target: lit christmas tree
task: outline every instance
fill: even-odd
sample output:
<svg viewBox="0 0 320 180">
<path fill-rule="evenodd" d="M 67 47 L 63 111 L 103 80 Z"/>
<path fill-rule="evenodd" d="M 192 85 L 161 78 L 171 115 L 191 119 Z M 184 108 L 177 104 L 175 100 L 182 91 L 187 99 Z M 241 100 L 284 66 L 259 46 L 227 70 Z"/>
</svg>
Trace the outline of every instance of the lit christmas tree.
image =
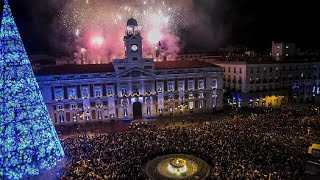
<svg viewBox="0 0 320 180">
<path fill-rule="evenodd" d="M 30 176 L 32 180 L 37 175 L 47 172 L 61 162 L 64 156 L 64 152 L 57 135 L 49 115 L 31 66 L 22 41 L 11 12 L 8 0 L 4 0 L 4 7 L 1 25 L 0 38 L 0 179 L 26 179 Z"/>
</svg>

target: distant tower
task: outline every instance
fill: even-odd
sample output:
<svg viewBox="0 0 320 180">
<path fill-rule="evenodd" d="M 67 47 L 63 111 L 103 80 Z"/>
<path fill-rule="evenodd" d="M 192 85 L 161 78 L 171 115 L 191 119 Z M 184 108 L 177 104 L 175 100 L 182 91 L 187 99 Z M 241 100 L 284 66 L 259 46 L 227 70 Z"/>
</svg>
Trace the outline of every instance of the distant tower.
<svg viewBox="0 0 320 180">
<path fill-rule="evenodd" d="M 5 0 L 1 24 L 0 37 L 0 130 L 0 179 L 38 179 L 36 176 L 40 174 L 45 175 L 51 169 L 61 162 L 64 156 L 64 152 L 50 117 L 35 77 L 29 60 L 19 33 L 15 23 L 7 0 Z"/>
<path fill-rule="evenodd" d="M 138 61 L 142 61 L 142 38 L 140 34 L 141 28 L 138 24 L 136 20 L 132 18 L 130 18 L 127 22 L 127 26 L 126 33 L 124 37 L 125 52 L 125 56 L 128 60 L 128 62 Z"/>
</svg>

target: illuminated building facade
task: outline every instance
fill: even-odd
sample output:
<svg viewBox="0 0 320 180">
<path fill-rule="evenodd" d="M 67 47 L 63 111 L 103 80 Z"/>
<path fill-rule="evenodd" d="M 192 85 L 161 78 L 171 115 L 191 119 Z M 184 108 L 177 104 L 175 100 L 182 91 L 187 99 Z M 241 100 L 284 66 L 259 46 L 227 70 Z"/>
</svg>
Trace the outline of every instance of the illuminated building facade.
<svg viewBox="0 0 320 180">
<path fill-rule="evenodd" d="M 259 58 L 242 58 L 242 60 L 231 60 L 232 58 L 226 60 L 215 60 L 210 62 L 223 67 L 224 74 L 223 79 L 223 86 L 227 93 L 226 96 L 228 105 L 235 107 L 247 106 L 251 107 L 255 106 L 260 107 L 279 107 L 288 103 L 313 103 L 320 102 L 320 61 L 306 61 L 306 59 L 300 58 L 288 58 L 283 61 L 275 61 L 269 58 L 265 59 L 259 61 Z"/>
<path fill-rule="evenodd" d="M 117 59 L 112 62 L 114 63 L 106 64 L 68 65 L 49 67 L 37 72 L 37 79 L 52 119 L 54 123 L 67 123 L 78 122 L 84 119 L 88 121 L 101 120 L 121 119 L 124 120 L 152 118 L 160 116 L 165 116 L 205 112 L 211 112 L 217 110 L 221 110 L 223 105 L 222 88 L 222 78 L 223 72 L 221 67 L 208 63 L 196 61 L 191 61 L 183 62 L 179 61 L 161 62 L 154 62 L 153 59 L 146 59 L 142 57 L 142 39 L 137 21 L 132 18 L 128 20 L 126 33 L 124 37 L 125 55 L 125 59 Z"/>
</svg>

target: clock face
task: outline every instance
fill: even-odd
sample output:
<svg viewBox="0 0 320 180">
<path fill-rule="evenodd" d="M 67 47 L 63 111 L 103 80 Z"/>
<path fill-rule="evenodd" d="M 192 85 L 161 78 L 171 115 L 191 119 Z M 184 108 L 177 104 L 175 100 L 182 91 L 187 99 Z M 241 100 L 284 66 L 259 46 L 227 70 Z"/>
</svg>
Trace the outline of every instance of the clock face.
<svg viewBox="0 0 320 180">
<path fill-rule="evenodd" d="M 136 45 L 132 45 L 131 48 L 132 51 L 135 52 L 138 50 L 138 46 Z"/>
</svg>

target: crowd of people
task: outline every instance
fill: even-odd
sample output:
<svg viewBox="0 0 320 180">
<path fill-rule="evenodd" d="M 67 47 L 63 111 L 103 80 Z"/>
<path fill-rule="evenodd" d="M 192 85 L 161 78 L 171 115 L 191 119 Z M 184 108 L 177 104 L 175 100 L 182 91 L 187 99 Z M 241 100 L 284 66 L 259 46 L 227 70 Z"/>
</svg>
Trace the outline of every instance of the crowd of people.
<svg viewBox="0 0 320 180">
<path fill-rule="evenodd" d="M 222 120 L 206 122 L 195 122 L 187 126 L 169 126 L 164 127 L 146 126 L 146 128 L 132 128 L 125 132 L 97 134 L 88 137 L 80 136 L 64 139 L 62 143 L 67 157 L 66 166 L 62 179 L 91 179 L 95 180 L 106 179 L 118 180 L 139 179 L 146 179 L 143 166 L 150 160 L 160 155 L 175 153 L 182 153 L 196 156 L 207 162 L 212 167 L 209 179 L 270 179 L 295 179 L 303 178 L 307 160 L 312 157 L 307 154 L 307 150 L 311 143 L 320 143 L 320 118 L 318 109 L 311 107 L 287 108 L 277 109 L 252 109 L 245 112 L 228 115 L 224 115 Z"/>
</svg>

